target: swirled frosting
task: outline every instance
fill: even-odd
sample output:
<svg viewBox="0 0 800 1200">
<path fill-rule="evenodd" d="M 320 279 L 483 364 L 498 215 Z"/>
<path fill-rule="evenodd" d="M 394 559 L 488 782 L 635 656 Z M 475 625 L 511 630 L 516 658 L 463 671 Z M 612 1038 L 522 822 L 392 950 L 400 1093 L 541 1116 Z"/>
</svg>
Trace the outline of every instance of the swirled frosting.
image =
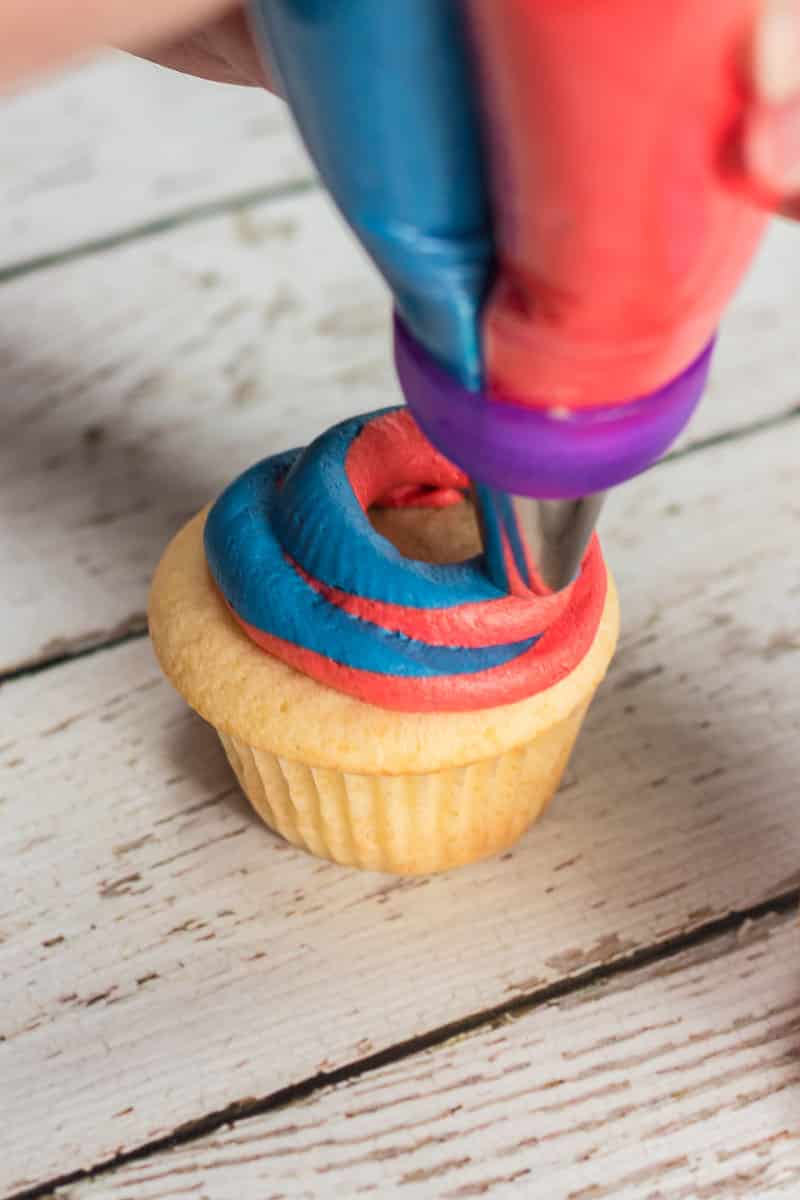
<svg viewBox="0 0 800 1200">
<path fill-rule="evenodd" d="M 464 711 L 508 703 L 540 692 L 568 674 L 588 650 L 600 621 L 606 592 L 606 572 L 598 544 L 593 540 L 575 584 L 557 595 L 504 594 L 490 580 L 479 557 L 443 566 L 407 559 L 372 527 L 367 510 L 383 505 L 442 505 L 462 500 L 467 478 L 424 439 L 406 409 L 391 409 L 346 421 L 323 434 L 304 450 L 293 450 L 262 460 L 233 482 L 210 509 L 204 533 L 209 570 L 235 618 L 252 640 L 269 653 L 320 682 L 380 707 L 406 711 Z"/>
</svg>

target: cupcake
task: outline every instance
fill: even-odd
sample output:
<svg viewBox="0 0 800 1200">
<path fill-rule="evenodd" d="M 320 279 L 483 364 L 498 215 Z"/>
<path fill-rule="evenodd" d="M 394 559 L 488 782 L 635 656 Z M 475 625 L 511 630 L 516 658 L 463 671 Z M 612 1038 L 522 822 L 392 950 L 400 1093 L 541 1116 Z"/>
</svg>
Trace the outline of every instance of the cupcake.
<svg viewBox="0 0 800 1200">
<path fill-rule="evenodd" d="M 149 605 L 150 632 L 161 668 L 188 703 L 215 727 L 243 790 L 265 823 L 293 844 L 347 866 L 406 874 L 438 872 L 497 853 L 512 844 L 541 813 L 558 785 L 586 711 L 612 657 L 618 630 L 618 599 L 595 538 L 572 587 L 556 595 L 504 594 L 483 571 L 476 520 L 464 475 L 430 446 L 403 408 L 352 419 L 330 429 L 307 448 L 267 458 L 240 476 L 210 508 L 197 515 L 170 543 L 156 572 Z"/>
</svg>

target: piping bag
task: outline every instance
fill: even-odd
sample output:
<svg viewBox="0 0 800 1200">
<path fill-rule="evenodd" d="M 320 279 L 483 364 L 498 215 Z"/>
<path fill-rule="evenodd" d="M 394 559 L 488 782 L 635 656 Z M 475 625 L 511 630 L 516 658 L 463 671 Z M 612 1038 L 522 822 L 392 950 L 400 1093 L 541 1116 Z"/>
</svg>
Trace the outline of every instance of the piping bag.
<svg viewBox="0 0 800 1200">
<path fill-rule="evenodd" d="M 560 590 L 574 578 L 597 519 L 603 492 L 651 466 L 683 429 L 704 389 L 718 320 L 756 247 L 767 217 L 749 193 L 731 150 L 747 104 L 743 67 L 756 15 L 755 0 L 294 0 L 254 0 L 254 29 L 323 182 L 392 290 L 395 307 L 395 359 L 406 402 L 427 438 L 472 479 L 488 572 L 500 589 Z"/>
</svg>

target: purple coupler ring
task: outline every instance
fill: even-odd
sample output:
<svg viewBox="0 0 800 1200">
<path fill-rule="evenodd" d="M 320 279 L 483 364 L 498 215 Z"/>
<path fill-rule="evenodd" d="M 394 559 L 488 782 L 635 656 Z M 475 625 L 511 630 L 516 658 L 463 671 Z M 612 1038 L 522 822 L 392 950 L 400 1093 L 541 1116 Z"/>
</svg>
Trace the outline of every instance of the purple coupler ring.
<svg viewBox="0 0 800 1200">
<path fill-rule="evenodd" d="M 691 417 L 706 383 L 713 346 L 713 340 L 686 369 L 666 385 L 642 397 L 618 405 L 576 410 L 566 417 L 493 398 L 483 391 L 470 392 L 436 362 L 395 316 L 395 361 L 406 401 L 420 429 L 443 454 L 481 484 L 500 491 L 544 499 L 571 499 L 606 490 L 645 470 L 669 447 Z"/>
</svg>

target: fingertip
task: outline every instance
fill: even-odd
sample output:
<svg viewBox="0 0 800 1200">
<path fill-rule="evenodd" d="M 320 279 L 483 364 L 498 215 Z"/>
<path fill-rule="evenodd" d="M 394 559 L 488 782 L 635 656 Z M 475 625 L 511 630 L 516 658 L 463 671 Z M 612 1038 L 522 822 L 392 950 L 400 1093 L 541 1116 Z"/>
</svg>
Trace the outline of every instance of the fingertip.
<svg viewBox="0 0 800 1200">
<path fill-rule="evenodd" d="M 800 97 L 789 103 L 778 106 L 754 106 L 745 122 L 743 140 L 743 154 L 745 170 L 760 188 L 774 196 L 776 206 L 782 202 L 781 198 L 800 191 Z"/>
<path fill-rule="evenodd" d="M 755 92 L 761 102 L 771 105 L 783 104 L 800 93 L 800 0 L 761 0 L 757 14 L 754 30 L 752 61 L 752 80 Z"/>
</svg>

